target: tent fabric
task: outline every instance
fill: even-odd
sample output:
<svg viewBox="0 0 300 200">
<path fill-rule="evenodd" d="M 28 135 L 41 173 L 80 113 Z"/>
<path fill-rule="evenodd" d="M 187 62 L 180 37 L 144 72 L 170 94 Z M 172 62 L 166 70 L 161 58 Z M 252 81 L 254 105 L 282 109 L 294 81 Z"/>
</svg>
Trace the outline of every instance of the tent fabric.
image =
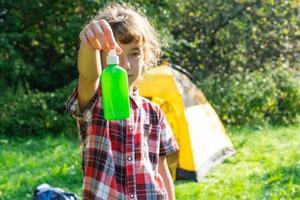
<svg viewBox="0 0 300 200">
<path fill-rule="evenodd" d="M 138 86 L 141 95 L 150 99 L 161 107 L 165 114 L 167 119 L 171 126 L 180 148 L 179 152 L 172 155 L 168 156 L 168 163 L 173 179 L 187 179 L 196 181 L 200 181 L 213 167 L 223 162 L 228 157 L 234 155 L 234 148 L 217 114 L 205 97 L 201 90 L 197 88 L 195 84 L 184 74 L 166 65 L 162 65 L 149 71 L 144 75 L 143 79 L 139 81 Z"/>
</svg>

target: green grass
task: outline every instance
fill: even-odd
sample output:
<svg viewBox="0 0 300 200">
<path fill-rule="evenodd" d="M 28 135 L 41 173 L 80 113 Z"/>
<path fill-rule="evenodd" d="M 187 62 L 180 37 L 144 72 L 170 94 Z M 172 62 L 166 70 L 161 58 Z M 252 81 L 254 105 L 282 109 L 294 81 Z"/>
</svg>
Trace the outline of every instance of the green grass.
<svg viewBox="0 0 300 200">
<path fill-rule="evenodd" d="M 230 136 L 235 147 L 236 155 L 231 158 L 226 160 L 226 162 L 212 170 L 212 172 L 199 183 L 193 183 L 184 181 L 176 182 L 176 195 L 178 199 L 198 200 L 199 199 L 210 200 L 223 199 L 221 200 L 248 199 L 250 200 L 255 199 L 300 199 L 300 127 L 289 127 L 287 128 L 270 128 L 258 131 L 253 131 L 249 129 L 235 130 L 230 130 Z"/>
<path fill-rule="evenodd" d="M 182 200 L 186 199 L 190 200 L 197 199 L 211 200 L 256 199 L 300 199 L 300 126 L 296 127 L 295 126 L 283 128 L 267 128 L 263 130 L 239 129 L 230 129 L 229 134 L 232 140 L 236 150 L 236 155 L 214 169 L 200 183 L 196 183 L 187 181 L 176 181 L 175 186 L 177 199 Z M 79 146 L 77 140 L 77 136 L 72 137 L 63 135 L 58 136 L 46 135 L 42 135 L 36 136 L 17 137 L 0 135 L 0 199 L 6 200 L 31 199 L 33 192 L 37 185 L 45 182 L 49 184 L 81 195 L 82 180 L 80 154 Z"/>
<path fill-rule="evenodd" d="M 60 187 L 68 191 L 71 191 L 80 194 L 81 190 L 82 177 L 81 170 L 80 151 L 76 136 L 73 138 L 61 135 L 57 136 L 48 135 L 44 136 L 9 137 L 1 135 L 0 140 L 0 200 L 18 200 L 31 199 L 34 189 L 40 184 L 45 182 L 56 187 Z"/>
</svg>

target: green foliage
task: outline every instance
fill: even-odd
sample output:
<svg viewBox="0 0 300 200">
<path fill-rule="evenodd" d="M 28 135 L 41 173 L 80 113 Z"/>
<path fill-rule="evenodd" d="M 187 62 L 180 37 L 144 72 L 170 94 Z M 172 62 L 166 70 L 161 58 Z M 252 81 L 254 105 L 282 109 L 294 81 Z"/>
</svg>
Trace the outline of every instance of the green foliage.
<svg viewBox="0 0 300 200">
<path fill-rule="evenodd" d="M 171 48 L 167 49 L 167 54 L 171 59 L 172 62 L 184 67 L 194 75 L 199 82 L 208 75 L 218 73 L 220 77 L 224 73 L 231 74 L 238 71 L 239 68 L 252 70 L 263 69 L 270 65 L 279 67 L 279 63 L 288 62 L 289 66 L 293 68 L 299 67 L 299 61 L 298 57 L 299 47 L 300 26 L 299 17 L 299 0 L 286 1 L 260 0 L 233 1 L 213 0 L 191 0 L 189 1 L 179 1 L 175 3 L 172 1 L 165 1 L 169 12 L 168 20 L 163 20 L 164 25 L 170 32 L 173 37 L 169 42 Z"/>
<path fill-rule="evenodd" d="M 38 92 L 26 91 L 20 87 L 16 92 L 9 88 L 4 92 L 0 100 L 0 106 L 3 110 L 0 114 L 0 133 L 11 135 L 19 135 L 43 133 L 49 132 L 56 133 L 66 132 L 73 134 L 76 130 L 76 126 L 74 120 L 65 112 L 64 103 L 66 101 L 66 97 L 70 95 L 74 86 L 74 82 L 67 87 L 62 88 L 55 91 L 46 93 Z"/>
<path fill-rule="evenodd" d="M 299 29 L 300 25 L 298 8 L 299 0 L 287 1 L 269 1 L 253 0 L 225 2 L 221 0 L 200 1 L 196 0 L 174 2 L 169 0 L 159 1 L 130 1 L 125 1 L 137 6 L 143 12 L 152 19 L 152 21 L 159 30 L 162 36 L 169 44 L 169 48 L 165 48 L 165 55 L 173 62 L 186 68 L 200 82 L 203 78 L 212 73 L 230 73 L 235 72 L 240 68 L 254 69 L 264 68 L 271 64 L 278 67 L 278 62 L 289 62 L 289 67 L 296 68 L 299 64 L 298 56 L 300 34 Z M 48 91 L 65 85 L 76 77 L 76 55 L 78 44 L 78 36 L 82 26 L 101 7 L 107 2 L 103 1 L 78 1 L 66 2 L 61 0 L 53 2 L 42 0 L 44 1 L 23 1 L 16 4 L 12 1 L 5 1 L 1 9 L 0 22 L 2 49 L 1 53 L 0 72 L 1 78 L 9 82 L 15 79 L 14 85 L 19 81 L 30 83 L 30 87 Z"/>
<path fill-rule="evenodd" d="M 290 68 L 279 67 L 274 69 L 259 70 L 251 72 L 247 71 L 236 73 L 222 79 L 216 75 L 213 75 L 204 80 L 202 87 L 207 97 L 212 100 L 213 104 L 223 121 L 228 124 L 237 125 L 245 124 L 260 125 L 265 123 L 278 124 L 285 124 L 297 122 L 300 108 L 300 90 L 299 73 Z"/>
<path fill-rule="evenodd" d="M 0 63 L 0 78 L 6 83 L 14 86 L 20 83 L 25 84 L 29 84 L 31 88 L 46 91 L 50 91 L 68 84 L 69 82 L 77 77 L 76 64 L 76 57 L 79 38 L 79 34 L 81 27 L 91 15 L 95 14 L 99 7 L 104 4 L 94 1 L 67 1 L 59 0 L 60 1 L 35 0 L 31 1 L 27 0 L 16 3 L 15 1 L 5 1 L 1 4 L 0 13 L 0 34 L 1 42 Z"/>
<path fill-rule="evenodd" d="M 300 23 L 299 0 L 282 1 L 266 0 L 238 0 L 234 1 L 212 0 L 200 0 L 178 1 L 164 0 L 160 1 L 152 0 L 148 1 L 142 0 L 119 0 L 115 2 L 128 2 L 134 5 L 150 18 L 152 22 L 159 31 L 162 39 L 170 45 L 164 47 L 164 57 L 188 70 L 193 75 L 197 85 L 202 89 L 214 105 L 224 121 L 229 124 L 259 123 L 266 121 L 273 123 L 288 123 L 294 121 L 299 110 L 299 92 L 296 82 L 300 82 L 299 75 L 293 76 L 293 72 L 299 74 Z M 64 87 L 77 77 L 76 60 L 79 41 L 78 35 L 82 27 L 107 1 L 102 0 L 80 1 L 67 1 L 27 0 L 16 3 L 11 0 L 1 2 L 0 15 L 0 42 L 1 46 L 0 57 L 0 85 L 9 85 L 8 93 L 1 95 L 0 103 L 8 108 L 5 114 L 1 114 L 4 123 L 2 130 L 8 130 L 15 122 L 24 123 L 22 127 L 27 126 L 26 133 L 57 124 L 55 118 L 59 105 L 69 96 L 59 97 L 62 102 L 53 101 L 58 93 L 54 92 Z M 42 117 L 42 123 L 32 120 L 33 125 L 27 120 L 26 116 Z M 15 93 L 19 87 L 26 88 L 26 92 L 22 91 Z M 47 109 L 49 112 L 49 119 L 44 120 Z M 281 68 L 284 66 L 286 70 L 280 75 Z M 35 112 L 27 108 L 35 108 Z M 12 98 L 19 95 L 17 100 Z M 23 113 L 14 115 L 18 111 Z M 48 92 L 43 94 L 37 91 Z"/>
</svg>

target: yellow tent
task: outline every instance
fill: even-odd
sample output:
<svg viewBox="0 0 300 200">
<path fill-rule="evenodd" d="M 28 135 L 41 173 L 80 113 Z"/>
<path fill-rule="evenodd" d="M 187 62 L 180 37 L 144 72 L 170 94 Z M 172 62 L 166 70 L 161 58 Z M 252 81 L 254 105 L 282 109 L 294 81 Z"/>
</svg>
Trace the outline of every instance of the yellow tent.
<svg viewBox="0 0 300 200">
<path fill-rule="evenodd" d="M 203 94 L 192 82 L 186 75 L 166 65 L 162 65 L 147 72 L 138 84 L 139 91 L 142 96 L 149 98 L 160 106 L 166 115 L 166 117 L 171 126 L 180 148 L 179 152 L 168 157 L 168 163 L 173 179 L 186 179 L 198 181 L 207 174 L 212 167 L 222 162 L 226 157 L 234 155 L 234 148 L 218 116 Z"/>
</svg>

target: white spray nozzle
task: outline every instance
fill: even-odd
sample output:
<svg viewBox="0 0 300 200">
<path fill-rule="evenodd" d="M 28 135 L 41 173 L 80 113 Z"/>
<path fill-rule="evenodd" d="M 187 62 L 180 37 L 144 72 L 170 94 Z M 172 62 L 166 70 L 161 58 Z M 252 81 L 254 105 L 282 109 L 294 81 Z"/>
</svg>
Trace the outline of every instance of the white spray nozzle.
<svg viewBox="0 0 300 200">
<path fill-rule="evenodd" d="M 115 50 L 110 50 L 107 56 L 107 65 L 115 64 L 119 64 L 119 58 L 116 53 Z"/>
</svg>

